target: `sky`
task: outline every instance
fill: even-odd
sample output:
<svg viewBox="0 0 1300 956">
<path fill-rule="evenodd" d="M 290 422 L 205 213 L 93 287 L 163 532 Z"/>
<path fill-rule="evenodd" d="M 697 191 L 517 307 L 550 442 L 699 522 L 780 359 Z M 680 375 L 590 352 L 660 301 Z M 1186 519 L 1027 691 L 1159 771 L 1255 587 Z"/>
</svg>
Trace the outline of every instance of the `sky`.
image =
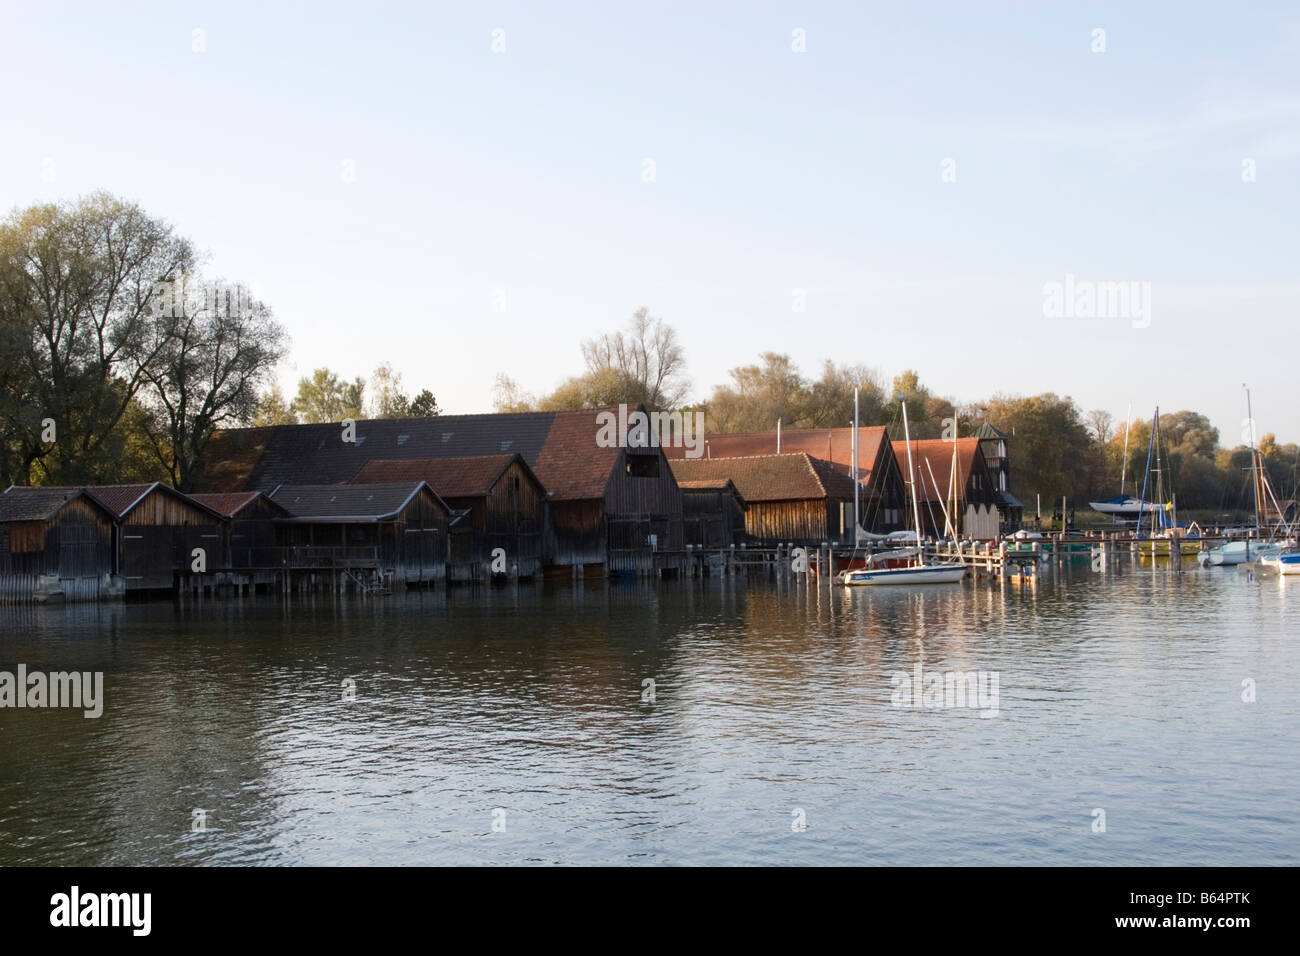
<svg viewBox="0 0 1300 956">
<path fill-rule="evenodd" d="M 870 366 L 886 379 L 911 367 L 932 390 L 959 401 L 1052 391 L 1120 418 L 1188 408 L 1208 414 L 1228 446 L 1240 441 L 1248 382 L 1260 431 L 1300 442 L 1296 379 L 1300 252 L 1300 6 L 1283 4 L 1122 3 L 912 4 L 810 3 L 70 3 L 0 0 L 0 82 L 8 93 L 0 133 L 0 212 L 106 189 L 169 221 L 207 255 L 206 274 L 244 282 L 273 309 L 292 337 L 283 386 L 323 364 L 350 379 L 391 362 L 410 393 L 429 387 L 446 413 L 490 411 L 494 376 L 503 372 L 537 393 L 582 370 L 580 342 L 623 326 L 641 305 L 679 331 L 696 400 L 764 351 L 786 352 L 810 375 L 827 359 Z M 1067 284 L 1079 296 L 1103 283 L 1132 283 L 1133 298 L 1102 315 L 1051 307 L 1051 283 Z"/>
</svg>

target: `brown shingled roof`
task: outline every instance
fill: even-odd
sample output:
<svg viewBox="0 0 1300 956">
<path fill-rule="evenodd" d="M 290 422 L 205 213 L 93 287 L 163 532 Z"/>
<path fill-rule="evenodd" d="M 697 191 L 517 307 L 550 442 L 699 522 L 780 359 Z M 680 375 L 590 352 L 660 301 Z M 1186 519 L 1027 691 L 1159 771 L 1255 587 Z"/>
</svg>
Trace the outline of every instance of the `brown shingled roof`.
<svg viewBox="0 0 1300 956">
<path fill-rule="evenodd" d="M 0 496 L 0 522 L 27 521 L 45 521 L 53 517 L 69 502 L 85 494 L 81 489 L 58 487 L 44 487 L 12 486 Z M 86 495 L 87 499 L 101 511 L 108 512 L 103 505 Z"/>
<path fill-rule="evenodd" d="M 368 461 L 350 481 L 360 484 L 424 480 L 443 498 L 461 498 L 486 496 L 505 471 L 516 458 L 527 467 L 520 455 L 513 454 L 404 460 L 385 459 Z"/>
<path fill-rule="evenodd" d="M 851 471 L 853 459 L 852 451 L 853 427 L 807 429 L 783 429 L 780 438 L 780 454 L 789 454 L 802 452 L 833 464 L 846 473 Z M 777 430 L 737 433 L 709 433 L 707 437 L 709 457 L 745 457 L 777 454 Z M 886 428 L 882 426 L 864 426 L 859 428 L 858 462 L 860 475 L 865 482 L 874 468 L 882 443 L 888 441 Z M 668 447 L 664 453 L 671 459 L 685 458 L 686 448 Z"/>
<path fill-rule="evenodd" d="M 225 517 L 233 517 L 263 495 L 259 491 L 245 492 L 213 493 L 199 493 L 188 495 L 191 499 L 200 503 Z M 266 500 L 282 512 L 284 509 L 267 497 Z"/>
<path fill-rule="evenodd" d="M 617 407 L 600 409 L 557 412 L 549 433 L 534 466 L 534 471 L 552 498 L 558 500 L 602 497 L 621 452 L 621 447 L 600 447 L 596 441 L 600 428 L 596 420 L 599 413 L 612 411 L 617 415 Z"/>
<path fill-rule="evenodd" d="M 953 456 L 953 441 L 941 439 L 914 439 L 910 442 L 913 465 L 917 472 L 915 485 L 919 501 L 944 501 L 948 499 L 950 478 Z M 975 456 L 979 454 L 979 438 L 963 438 L 956 441 L 958 468 L 957 489 L 959 498 L 965 498 L 965 490 L 970 479 L 971 469 L 976 466 Z M 892 446 L 905 480 L 907 473 L 908 441 L 894 441 Z"/>
<path fill-rule="evenodd" d="M 824 461 L 817 460 L 805 453 L 780 454 L 727 458 L 678 459 L 669 462 L 678 483 L 726 478 L 730 479 L 745 500 L 751 502 L 838 498 L 852 498 L 852 481 L 840 475 Z"/>
</svg>

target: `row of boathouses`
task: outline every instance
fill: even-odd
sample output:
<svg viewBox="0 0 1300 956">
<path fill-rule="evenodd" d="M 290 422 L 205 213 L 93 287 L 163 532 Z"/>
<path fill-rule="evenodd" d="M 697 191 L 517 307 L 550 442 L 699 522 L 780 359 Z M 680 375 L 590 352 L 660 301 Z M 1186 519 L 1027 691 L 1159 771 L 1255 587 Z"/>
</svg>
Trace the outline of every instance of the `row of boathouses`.
<svg viewBox="0 0 1300 956">
<path fill-rule="evenodd" d="M 183 493 L 160 483 L 77 488 L 13 487 L 0 494 L 0 600 L 82 599 L 226 585 L 242 588 L 353 584 L 369 588 L 486 580 L 496 575 L 672 573 L 696 550 L 853 543 L 855 450 L 860 524 L 877 535 L 905 527 L 906 446 L 878 428 L 846 428 L 710 435 L 695 458 L 682 446 L 601 441 L 600 416 L 613 410 L 453 416 L 356 422 L 351 430 L 332 424 L 290 425 L 220 431 L 210 441 L 196 492 Z M 969 538 L 991 538 L 1019 515 L 1007 488 L 1005 436 L 993 434 L 956 441 L 913 441 L 910 449 L 926 532 L 940 534 L 955 498 L 960 532 Z"/>
</svg>

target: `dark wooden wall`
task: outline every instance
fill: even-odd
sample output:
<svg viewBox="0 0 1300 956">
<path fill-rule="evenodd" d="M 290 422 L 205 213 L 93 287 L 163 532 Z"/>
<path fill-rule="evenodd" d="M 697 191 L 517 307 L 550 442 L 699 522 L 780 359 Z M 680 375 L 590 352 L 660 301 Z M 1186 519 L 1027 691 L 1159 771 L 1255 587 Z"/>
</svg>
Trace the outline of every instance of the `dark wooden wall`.
<svg viewBox="0 0 1300 956">
<path fill-rule="evenodd" d="M 224 542 L 225 536 L 221 522 L 211 514 L 186 501 L 155 489 L 120 521 L 118 531 L 118 572 L 125 579 L 127 590 L 171 589 L 179 578 L 191 574 L 194 548 L 203 548 L 206 556 L 206 567 L 209 572 L 220 570 L 225 566 Z"/>
<path fill-rule="evenodd" d="M 822 498 L 781 501 L 749 502 L 745 517 L 746 532 L 750 543 L 757 546 L 773 546 L 784 543 L 792 543 L 804 546 L 813 546 L 840 538 L 838 525 L 839 503 Z M 836 514 L 833 529 L 830 523 L 832 508 Z"/>
<path fill-rule="evenodd" d="M 452 533 L 449 575 L 452 580 L 485 580 L 490 572 L 491 554 L 497 547 L 505 551 L 507 567 L 525 577 L 540 572 L 543 553 L 545 491 L 521 462 L 513 461 L 496 481 L 487 495 L 447 500 L 452 509 L 469 509 L 470 513 L 458 523 Z"/>
<path fill-rule="evenodd" d="M 604 499 L 608 525 L 607 566 L 610 571 L 653 571 L 655 551 L 679 551 L 684 549 L 682 496 L 662 451 L 656 448 L 644 451 L 623 450 L 605 491 Z M 648 542 L 652 534 L 656 540 L 653 546 Z"/>
<path fill-rule="evenodd" d="M 113 523 L 108 516 L 81 497 L 69 501 L 48 521 L 11 522 L 0 527 L 0 573 L 56 575 L 62 579 L 97 579 L 113 571 Z"/>
<path fill-rule="evenodd" d="M 682 490 L 683 514 L 683 530 L 685 543 L 697 548 L 723 549 L 746 542 L 745 512 L 733 491 L 699 490 Z"/>
</svg>

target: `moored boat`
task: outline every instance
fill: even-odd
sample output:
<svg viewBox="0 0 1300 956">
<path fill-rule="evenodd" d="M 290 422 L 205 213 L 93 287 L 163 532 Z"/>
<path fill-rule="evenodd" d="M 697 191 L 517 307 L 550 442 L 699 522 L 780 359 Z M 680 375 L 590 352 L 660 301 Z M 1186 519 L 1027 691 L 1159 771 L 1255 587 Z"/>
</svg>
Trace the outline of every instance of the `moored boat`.
<svg viewBox="0 0 1300 956">
<path fill-rule="evenodd" d="M 1264 567 L 1285 576 L 1300 575 L 1300 552 L 1287 552 L 1260 557 L 1260 564 Z"/>
<path fill-rule="evenodd" d="M 903 401 L 902 414 L 908 461 L 908 487 L 912 505 L 914 529 L 912 540 L 917 543 L 917 547 L 903 550 L 915 553 L 915 562 L 903 567 L 864 568 L 843 572 L 842 582 L 846 587 L 892 585 L 910 585 L 952 583 L 959 582 L 966 574 L 966 568 L 961 565 L 944 564 L 926 565 L 920 533 L 921 525 L 914 480 L 915 472 L 911 454 L 911 445 L 906 406 Z"/>
</svg>

